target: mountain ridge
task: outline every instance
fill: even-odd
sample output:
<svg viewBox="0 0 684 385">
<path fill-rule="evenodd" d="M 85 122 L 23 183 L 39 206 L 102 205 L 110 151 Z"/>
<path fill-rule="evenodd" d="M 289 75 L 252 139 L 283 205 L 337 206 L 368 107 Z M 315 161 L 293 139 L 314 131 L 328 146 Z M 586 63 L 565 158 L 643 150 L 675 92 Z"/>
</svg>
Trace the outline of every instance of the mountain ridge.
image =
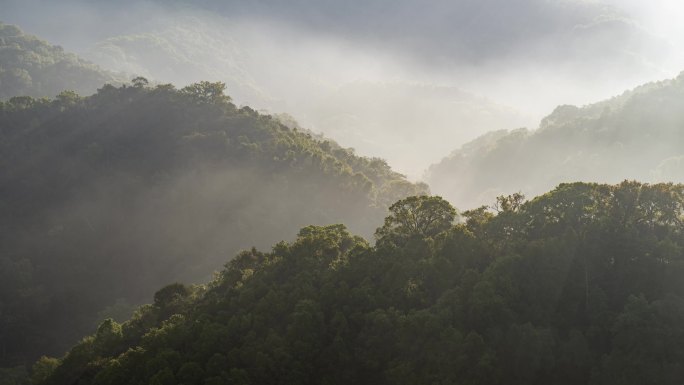
<svg viewBox="0 0 684 385">
<path fill-rule="evenodd" d="M 71 90 L 84 94 L 94 93 L 98 87 L 107 82 L 118 84 L 122 83 L 121 76 L 104 70 L 96 65 L 81 58 L 74 54 L 66 52 L 59 46 L 54 46 L 32 35 L 25 34 L 18 26 L 0 23 L 0 100 L 16 96 L 52 97 L 65 90 Z"/>
<path fill-rule="evenodd" d="M 674 385 L 684 377 L 680 359 L 684 354 L 684 288 L 681 283 L 683 238 L 684 186 L 669 184 L 651 185 L 625 181 L 617 186 L 569 182 L 527 202 L 517 194 L 498 198 L 495 211 L 478 209 L 462 212 L 463 221 L 454 225 L 455 209 L 439 197 L 411 197 L 393 204 L 382 228 L 377 229 L 375 247 L 348 232 L 343 225 L 304 227 L 294 242 L 280 242 L 267 253 L 255 249 L 241 253 L 209 284 L 193 288 L 175 284 L 159 289 L 152 304 L 141 307 L 131 319 L 122 325 L 107 319 L 59 360 L 44 357 L 33 367 L 40 384 L 56 385 L 72 383 L 103 385 L 126 383 L 246 384 L 295 383 L 415 384 L 428 383 L 541 385 L 546 384 L 641 384 L 654 377 L 659 384 Z"/>
<path fill-rule="evenodd" d="M 52 100 L 17 96 L 0 105 L 0 187 L 0 265 L 6 290 L 0 291 L 0 303 L 12 314 L 1 317 L 3 365 L 68 347 L 101 314 L 123 315 L 128 307 L 148 300 L 155 286 L 177 280 L 192 282 L 204 280 L 235 251 L 290 238 L 292 225 L 347 223 L 357 232 L 369 235 L 382 220 L 387 204 L 401 197 L 427 191 L 427 185 L 411 183 L 378 158 L 362 158 L 332 142 L 281 124 L 278 119 L 232 103 L 220 83 L 201 82 L 178 90 L 171 85 L 148 86 L 145 79 L 137 77 L 132 85 L 104 86 L 86 98 L 67 91 Z M 47 330 L 40 325 L 51 322 L 55 325 Z"/>
<path fill-rule="evenodd" d="M 651 182 L 684 181 L 684 176 L 671 165 L 684 155 L 680 147 L 684 138 L 684 117 L 677 106 L 684 100 L 684 73 L 673 79 L 648 83 L 606 100 L 580 107 L 569 105 L 560 106 L 542 120 L 536 130 L 521 129 L 497 131 L 483 136 L 461 147 L 428 169 L 425 178 L 435 192 L 443 195 L 460 205 L 471 206 L 482 204 L 510 191 L 520 191 L 526 194 L 535 195 L 561 182 L 576 181 L 616 183 L 627 178 Z"/>
</svg>

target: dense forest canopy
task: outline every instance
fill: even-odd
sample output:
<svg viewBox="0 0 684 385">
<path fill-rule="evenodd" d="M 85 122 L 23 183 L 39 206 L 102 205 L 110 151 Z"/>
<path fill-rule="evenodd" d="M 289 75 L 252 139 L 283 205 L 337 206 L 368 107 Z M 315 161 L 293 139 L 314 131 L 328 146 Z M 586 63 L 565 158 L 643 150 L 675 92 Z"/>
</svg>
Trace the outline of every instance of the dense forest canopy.
<svg viewBox="0 0 684 385">
<path fill-rule="evenodd" d="M 441 384 L 651 384 L 674 385 L 684 381 L 684 221 L 684 185 L 648 184 L 627 181 L 617 185 L 563 184 L 550 192 L 526 202 L 520 194 L 499 197 L 495 205 L 460 213 L 463 220 L 455 223 L 456 210 L 440 197 L 414 196 L 393 204 L 383 226 L 376 231 L 376 247 L 339 225 L 304 227 L 295 241 L 278 243 L 270 252 L 242 251 L 210 284 L 198 286 L 169 285 L 156 292 L 153 303 L 139 308 L 131 319 L 121 324 L 108 319 L 60 359 L 43 357 L 34 365 L 32 375 L 37 384 Z"/>
<path fill-rule="evenodd" d="M 567 105 L 556 108 L 552 114 L 543 119 L 537 130 L 521 129 L 491 132 L 463 146 L 429 169 L 426 179 L 434 191 L 447 197 L 454 203 L 467 207 L 483 204 L 503 193 L 520 191 L 528 195 L 539 194 L 564 181 L 580 181 L 614 183 L 627 179 L 657 182 L 684 182 L 684 111 L 681 107 L 684 103 L 684 73 L 675 79 L 647 84 L 606 101 L 582 107 Z"/>
<path fill-rule="evenodd" d="M 221 83 L 200 82 L 178 90 L 170 85 L 148 86 L 145 78 L 135 78 L 131 86 L 105 86 L 87 98 L 67 90 L 53 99 L 14 97 L 0 106 L 0 366 L 16 366 L 45 354 L 59 355 L 92 327 L 98 318 L 109 316 L 122 320 L 129 316 L 133 305 L 149 301 L 155 288 L 172 281 L 203 282 L 238 250 L 292 238 L 297 228 L 310 224 L 347 223 L 355 232 L 369 236 L 385 217 L 386 207 L 401 197 L 428 192 L 426 185 L 410 183 L 380 159 L 359 157 L 333 142 L 281 124 L 278 119 L 232 104 Z"/>
<path fill-rule="evenodd" d="M 105 82 L 114 83 L 122 81 L 118 76 L 63 50 L 61 47 L 52 45 L 31 35 L 27 35 L 20 29 L 13 25 L 4 24 L 0 22 L 0 101 L 15 96 L 52 97 L 65 90 L 73 90 L 82 94 L 91 94 Z"/>
<path fill-rule="evenodd" d="M 312 384 L 551 385 L 683 385 L 684 379 L 684 71 L 684 3 L 680 0 L 348 0 L 0 0 L 0 385 L 303 385 Z M 48 38 L 49 43 L 14 26 Z"/>
</svg>

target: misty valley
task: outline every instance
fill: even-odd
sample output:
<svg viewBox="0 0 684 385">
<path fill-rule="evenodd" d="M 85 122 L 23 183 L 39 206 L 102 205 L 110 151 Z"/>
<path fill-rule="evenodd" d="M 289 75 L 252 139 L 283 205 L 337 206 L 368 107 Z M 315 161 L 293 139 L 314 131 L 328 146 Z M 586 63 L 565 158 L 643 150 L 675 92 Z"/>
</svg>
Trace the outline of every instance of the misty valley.
<svg viewBox="0 0 684 385">
<path fill-rule="evenodd" d="M 367 2 L 202 0 L 90 1 L 0 0 L 0 385 L 443 384 L 675 385 L 684 382 L 684 59 L 684 41 L 677 40 L 684 8 L 674 1 L 658 0 L 649 8 L 637 1 L 524 0 Z"/>
</svg>

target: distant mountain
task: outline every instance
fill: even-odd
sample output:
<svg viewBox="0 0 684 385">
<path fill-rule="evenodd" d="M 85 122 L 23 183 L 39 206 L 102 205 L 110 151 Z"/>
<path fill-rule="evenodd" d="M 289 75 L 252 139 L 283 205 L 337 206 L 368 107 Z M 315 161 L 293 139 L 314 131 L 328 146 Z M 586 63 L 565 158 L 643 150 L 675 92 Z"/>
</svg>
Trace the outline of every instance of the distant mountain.
<svg viewBox="0 0 684 385">
<path fill-rule="evenodd" d="M 505 128 L 511 124 L 524 125 L 530 120 L 513 109 L 454 87 L 425 84 L 390 82 L 386 83 L 357 81 L 323 92 L 321 97 L 311 100 L 311 108 L 302 114 L 312 126 L 365 154 L 373 154 L 388 160 L 391 165 L 415 178 L 419 177 L 427 164 L 437 161 L 440 156 L 451 149 L 450 143 L 463 143 L 489 130 Z"/>
<path fill-rule="evenodd" d="M 54 100 L 16 97 L 0 105 L 0 367 L 21 364 L 42 354 L 60 354 L 101 317 L 127 318 L 133 304 L 149 301 L 155 287 L 175 281 L 194 282 L 205 280 L 237 251 L 292 238 L 297 228 L 310 224 L 348 223 L 352 230 L 369 236 L 382 221 L 388 205 L 404 196 L 426 193 L 426 185 L 410 183 L 379 158 L 362 158 L 334 143 L 280 123 L 288 118 L 260 114 L 248 107 L 237 108 L 223 92 L 224 84 L 203 82 L 178 90 L 170 85 L 147 87 L 145 79 L 136 79 L 133 86 L 103 86 L 95 95 L 83 98 L 72 92 L 62 92 Z"/>
<path fill-rule="evenodd" d="M 201 80 L 224 81 L 236 103 L 270 111 L 291 113 L 306 127 L 322 132 L 346 146 L 356 148 L 362 155 L 379 155 L 413 178 L 452 149 L 488 131 L 535 124 L 544 112 L 567 100 L 578 103 L 672 73 L 673 44 L 638 23 L 638 16 L 602 1 L 565 0 L 561 1 L 533 0 L 432 1 L 429 7 L 411 0 L 398 0 L 390 5 L 384 0 L 369 0 L 360 4 L 302 0 L 284 2 L 271 0 L 133 1 L 118 2 L 69 0 L 57 3 L 44 0 L 6 0 L 6 16 L 57 40 L 107 69 L 137 73 L 154 81 L 170 82 L 180 86 Z M 45 10 L 40 16 L 31 10 L 37 6 Z M 448 97 L 440 97 L 444 89 L 450 89 Z M 65 30 L 64 22 L 74 26 Z M 353 102 L 353 108 L 341 108 Z"/>
<path fill-rule="evenodd" d="M 348 41 L 376 51 L 396 53 L 413 61 L 432 66 L 479 65 L 501 60 L 504 69 L 509 60 L 518 63 L 527 59 L 582 65 L 581 60 L 587 61 L 585 68 L 613 68 L 617 62 L 633 70 L 651 65 L 639 55 L 645 49 L 652 53 L 667 49 L 664 44 L 638 24 L 634 17 L 620 7 L 619 2 L 595 1 L 577 0 L 548 1 L 544 0 L 471 0 L 432 1 L 429 7 L 411 0 L 396 0 L 389 6 L 385 0 L 366 0 L 361 7 L 358 2 L 296 0 L 285 2 L 274 0 L 251 1 L 239 0 L 182 0 L 166 1 L 152 0 L 166 12 L 201 10 L 226 17 L 229 22 L 243 19 L 291 28 L 328 39 Z M 116 13 L 116 8 L 103 1 L 81 1 L 90 7 Z M 135 1 L 128 0 L 129 5 L 135 5 Z"/>
<path fill-rule="evenodd" d="M 28 35 L 16 26 L 0 23 L 0 99 L 6 99 L 15 96 L 52 97 L 64 90 L 72 90 L 82 94 L 90 94 L 105 83 L 118 83 L 122 81 L 120 77 L 74 55 L 66 52 L 60 46 L 54 46 L 34 36 Z"/>
<path fill-rule="evenodd" d="M 538 194 L 563 181 L 584 181 L 613 183 L 626 179 L 684 182 L 684 132 L 684 73 L 675 79 L 647 84 L 606 101 L 582 107 L 566 105 L 556 108 L 552 114 L 543 119 L 538 129 L 533 131 L 522 129 L 489 133 L 463 146 L 428 170 L 426 180 L 436 192 L 465 207 L 489 203 L 497 195 L 520 191 L 529 195 Z"/>
<path fill-rule="evenodd" d="M 529 123 L 529 119 L 513 109 L 455 87 L 403 81 L 340 80 L 331 67 L 329 76 L 321 74 L 319 67 L 309 72 L 310 61 L 322 60 L 315 51 L 309 55 L 294 48 L 281 52 L 277 49 L 265 51 L 264 42 L 253 36 L 240 35 L 241 30 L 224 25 L 212 18 L 180 17 L 172 23 L 159 22 L 150 26 L 148 32 L 110 37 L 96 44 L 86 55 L 105 68 L 144 75 L 158 81 L 185 84 L 203 79 L 222 80 L 237 102 L 268 111 L 286 111 L 294 115 L 303 126 L 326 135 L 364 155 L 381 156 L 398 169 L 417 178 L 426 166 L 438 160 L 436 156 L 450 150 L 449 143 L 463 143 L 489 130 L 507 128 L 510 124 L 523 125 Z"/>
<path fill-rule="evenodd" d="M 258 60 L 254 60 L 234 36 L 198 17 L 182 17 L 169 25 L 164 23 L 160 26 L 155 23 L 148 31 L 132 34 L 119 34 L 98 42 L 88 50 L 88 57 L 103 67 L 123 72 L 138 74 L 154 80 L 182 85 L 203 81 L 221 81 L 227 84 L 227 88 L 234 99 L 256 108 L 262 108 L 273 98 L 254 77 L 255 67 L 259 66 Z"/>
</svg>

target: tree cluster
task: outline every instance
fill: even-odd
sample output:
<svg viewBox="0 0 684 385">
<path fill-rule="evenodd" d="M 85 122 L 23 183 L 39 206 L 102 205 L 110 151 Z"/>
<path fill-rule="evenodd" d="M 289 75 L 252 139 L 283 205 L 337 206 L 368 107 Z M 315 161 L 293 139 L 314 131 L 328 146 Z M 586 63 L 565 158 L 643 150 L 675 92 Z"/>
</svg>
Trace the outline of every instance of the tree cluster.
<svg viewBox="0 0 684 385">
<path fill-rule="evenodd" d="M 53 99 L 14 97 L 0 106 L 0 367 L 13 367 L 31 362 L 43 354 L 60 355 L 105 316 L 124 321 L 136 306 L 149 301 L 155 289 L 171 281 L 203 282 L 238 250 L 293 238 L 295 229 L 310 224 L 346 223 L 355 231 L 369 236 L 382 220 L 389 201 L 426 192 L 426 185 L 410 183 L 381 160 L 360 157 L 332 142 L 283 125 L 277 119 L 231 103 L 222 83 L 201 82 L 178 90 L 170 85 L 150 86 L 144 78 L 135 78 L 132 84 L 119 87 L 106 85 L 87 98 L 66 90 Z"/>
<path fill-rule="evenodd" d="M 124 82 L 118 75 L 104 70 L 93 64 L 84 60 L 73 54 L 65 52 L 61 47 L 52 45 L 31 35 L 27 35 L 16 26 L 0 23 L 0 100 L 5 100 L 15 96 L 25 95 L 35 97 L 51 97 L 67 89 L 90 95 L 105 82 Z"/>
<path fill-rule="evenodd" d="M 35 364 L 44 384 L 427 384 L 680 384 L 684 379 L 684 223 L 684 185 L 624 183 L 618 185 L 566 184 L 527 202 L 519 195 L 500 197 L 495 211 L 486 207 L 461 213 L 462 221 L 455 222 L 455 209 L 438 197 L 419 196 L 398 201 L 377 234 L 377 246 L 372 246 L 340 225 L 304 227 L 295 242 L 277 244 L 270 252 L 246 251 L 240 254 L 210 283 L 200 287 L 168 286 L 157 293 L 154 304 L 141 307 L 132 319 L 120 325 L 106 319 L 94 335 L 84 339 L 54 365 L 47 357 Z"/>
</svg>

